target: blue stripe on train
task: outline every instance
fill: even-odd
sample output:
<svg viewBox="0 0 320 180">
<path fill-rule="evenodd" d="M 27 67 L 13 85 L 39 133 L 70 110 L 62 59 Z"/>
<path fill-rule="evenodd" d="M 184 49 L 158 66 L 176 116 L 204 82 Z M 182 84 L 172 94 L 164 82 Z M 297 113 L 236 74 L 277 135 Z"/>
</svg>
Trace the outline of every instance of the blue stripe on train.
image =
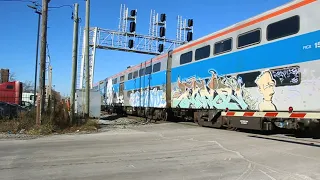
<svg viewBox="0 0 320 180">
<path fill-rule="evenodd" d="M 320 41 L 320 31 L 317 31 L 298 36 L 268 44 L 250 48 L 242 51 L 224 55 L 219 57 L 215 57 L 182 66 L 176 67 L 172 69 L 172 75 L 171 79 L 173 83 L 177 81 L 178 75 L 183 80 L 195 75 L 200 78 L 204 78 L 210 76 L 208 70 L 213 69 L 217 72 L 219 76 L 234 73 L 259 69 L 296 63 L 304 62 L 312 60 L 320 59 L 320 48 L 315 48 L 314 43 Z M 150 86 L 152 87 L 165 85 L 166 81 L 166 75 L 165 70 L 157 73 L 141 77 L 131 80 L 125 82 L 125 90 L 127 91 L 141 88 L 145 88 L 148 86 L 149 82 L 148 78 L 151 77 Z M 311 45 L 313 47 L 304 51 L 302 47 L 307 45 Z M 117 92 L 119 84 L 114 87 Z"/>
<path fill-rule="evenodd" d="M 298 36 L 284 40 L 260 46 L 252 48 L 238 52 L 229 54 L 223 56 L 217 57 L 212 58 L 183 66 L 180 66 L 172 69 L 172 78 L 171 76 L 172 83 L 177 81 L 179 75 L 181 80 L 188 78 L 195 75 L 199 78 L 204 78 L 210 76 L 208 69 L 214 69 L 219 76 L 240 72 L 279 66 L 289 64 L 304 62 L 312 60 L 320 59 L 320 48 L 315 48 L 315 43 L 320 41 L 320 31 L 316 31 L 308 34 Z M 312 48 L 304 50 L 303 47 L 310 44 Z"/>
<path fill-rule="evenodd" d="M 150 81 L 150 87 L 159 86 L 161 86 L 166 84 L 166 73 L 165 71 L 161 71 L 153 74 L 140 77 L 136 78 L 137 79 L 130 80 L 125 82 L 125 89 L 126 91 L 138 89 L 143 88 L 147 88 L 149 84 L 149 78 L 151 78 Z"/>
</svg>

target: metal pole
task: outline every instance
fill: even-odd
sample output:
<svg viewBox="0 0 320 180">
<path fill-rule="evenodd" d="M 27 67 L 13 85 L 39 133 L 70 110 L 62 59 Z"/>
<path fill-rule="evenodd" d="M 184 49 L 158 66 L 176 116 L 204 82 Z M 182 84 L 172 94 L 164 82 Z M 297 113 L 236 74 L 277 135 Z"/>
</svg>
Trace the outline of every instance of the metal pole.
<svg viewBox="0 0 320 180">
<path fill-rule="evenodd" d="M 48 109 L 50 113 L 52 109 L 51 108 L 52 104 L 51 100 L 52 96 L 52 88 L 51 90 L 52 86 L 52 67 L 50 64 L 48 67 L 49 71 L 48 69 L 48 80 L 47 95 L 48 102 L 47 111 Z"/>
<path fill-rule="evenodd" d="M 48 102 L 52 101 L 51 100 L 52 95 L 51 97 L 52 93 L 52 67 L 53 66 L 49 65 L 49 69 L 48 74 L 49 78 L 48 76 L 48 89 L 47 94 Z"/>
<path fill-rule="evenodd" d="M 71 88 L 70 105 L 71 109 L 70 110 L 71 112 L 70 123 L 75 123 L 74 112 L 75 114 L 75 94 L 76 84 L 77 66 L 77 61 L 78 43 L 78 30 L 79 26 L 78 11 L 78 3 L 75 3 L 74 6 L 74 24 L 73 41 L 72 60 L 72 83 Z"/>
<path fill-rule="evenodd" d="M 44 111 L 45 101 L 45 77 L 46 59 L 46 55 L 47 35 L 47 29 L 48 1 L 50 0 L 42 0 L 42 15 L 41 32 L 41 36 L 40 55 L 40 72 L 39 83 L 40 89 L 39 87 L 40 92 L 39 94 L 40 108 L 37 108 L 37 115 L 36 120 L 37 118 L 37 124 L 40 125 L 41 121 L 41 116 Z"/>
<path fill-rule="evenodd" d="M 37 94 L 36 96 L 37 90 L 37 78 L 38 64 L 38 60 L 39 52 L 38 54 L 39 48 L 39 40 L 40 26 L 41 12 L 36 11 L 36 12 L 38 15 L 38 25 L 37 36 L 36 51 L 36 58 L 35 69 L 34 84 L 34 95 L 33 104 L 35 107 L 36 103 L 36 98 Z"/>
<path fill-rule="evenodd" d="M 86 81 L 85 98 L 85 102 L 86 106 L 85 107 L 85 116 L 88 117 L 89 117 L 90 97 L 90 75 L 89 73 L 90 69 L 89 64 L 90 66 L 89 51 L 89 28 L 90 10 L 90 0 L 86 0 L 86 8 L 85 25 L 85 59 L 86 77 Z"/>
</svg>

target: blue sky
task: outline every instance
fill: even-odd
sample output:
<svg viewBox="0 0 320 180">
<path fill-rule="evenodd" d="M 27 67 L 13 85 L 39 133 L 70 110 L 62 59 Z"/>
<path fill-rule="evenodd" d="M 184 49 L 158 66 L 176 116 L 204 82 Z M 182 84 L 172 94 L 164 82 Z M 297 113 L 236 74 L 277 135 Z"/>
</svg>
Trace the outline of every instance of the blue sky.
<svg viewBox="0 0 320 180">
<path fill-rule="evenodd" d="M 125 4 L 130 9 L 138 9 L 137 26 L 137 33 L 142 34 L 148 34 L 150 10 L 152 9 L 159 13 L 167 13 L 167 38 L 175 39 L 176 33 L 177 15 L 194 19 L 194 39 L 196 39 L 243 20 L 286 3 L 291 0 L 201 0 L 194 1 L 190 0 L 163 0 L 159 1 L 141 0 L 91 0 L 91 15 L 90 26 L 116 30 L 118 26 L 120 4 Z M 19 2 L 9 2 L 0 0 L 0 51 L 1 57 L 0 64 L 0 68 L 9 68 L 11 73 L 15 73 L 17 79 L 21 81 L 29 80 L 34 82 L 35 51 L 36 47 L 37 17 L 33 10 L 26 6 L 31 3 Z M 72 42 L 73 22 L 71 19 L 72 8 L 68 7 L 57 9 L 52 9 L 49 11 L 48 32 L 48 42 L 51 59 L 51 63 L 53 67 L 53 85 L 55 85 L 55 89 L 65 95 L 70 94 L 71 78 L 72 52 Z M 98 81 L 123 70 L 129 65 L 135 65 L 152 57 L 153 56 L 107 50 L 97 50 L 94 82 Z M 82 19 L 80 26 L 84 27 L 85 0 L 51 0 L 49 6 L 71 5 L 77 2 L 79 3 L 79 14 Z"/>
</svg>

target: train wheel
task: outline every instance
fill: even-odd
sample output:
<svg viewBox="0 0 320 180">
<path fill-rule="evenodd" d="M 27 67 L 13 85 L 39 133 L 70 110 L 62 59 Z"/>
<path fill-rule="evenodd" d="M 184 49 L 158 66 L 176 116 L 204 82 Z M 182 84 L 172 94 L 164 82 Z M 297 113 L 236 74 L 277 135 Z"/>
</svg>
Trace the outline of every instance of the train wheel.
<svg viewBox="0 0 320 180">
<path fill-rule="evenodd" d="M 168 120 L 168 112 L 165 111 L 165 110 L 162 112 L 163 116 L 163 120 L 166 121 Z"/>
</svg>

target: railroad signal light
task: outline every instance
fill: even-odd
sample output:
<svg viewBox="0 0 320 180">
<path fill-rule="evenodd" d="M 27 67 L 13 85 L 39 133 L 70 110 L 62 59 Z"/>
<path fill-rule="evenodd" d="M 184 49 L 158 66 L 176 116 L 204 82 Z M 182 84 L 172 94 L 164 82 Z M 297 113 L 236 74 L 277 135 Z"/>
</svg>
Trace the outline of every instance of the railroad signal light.
<svg viewBox="0 0 320 180">
<path fill-rule="evenodd" d="M 130 15 L 132 16 L 136 16 L 136 10 L 131 10 Z"/>
<path fill-rule="evenodd" d="M 158 46 L 158 50 L 160 53 L 163 52 L 164 47 L 163 44 L 159 44 Z"/>
<path fill-rule="evenodd" d="M 131 34 L 133 32 L 135 32 L 136 28 L 136 23 L 134 22 L 130 22 L 130 30 Z"/>
<path fill-rule="evenodd" d="M 128 42 L 128 46 L 130 49 L 133 48 L 134 42 L 131 38 Z"/>
<path fill-rule="evenodd" d="M 192 32 L 188 32 L 187 35 L 187 40 L 188 42 L 192 41 L 193 35 L 193 33 Z"/>
<path fill-rule="evenodd" d="M 192 27 L 193 25 L 193 19 L 188 19 L 188 27 Z"/>
<path fill-rule="evenodd" d="M 162 22 L 166 21 L 166 14 L 161 14 L 160 17 L 160 21 Z"/>
<path fill-rule="evenodd" d="M 160 27 L 160 37 L 164 37 L 165 35 L 165 27 Z"/>
<path fill-rule="evenodd" d="M 291 105 L 288 109 L 290 114 L 291 113 L 293 112 L 293 107 Z"/>
</svg>

